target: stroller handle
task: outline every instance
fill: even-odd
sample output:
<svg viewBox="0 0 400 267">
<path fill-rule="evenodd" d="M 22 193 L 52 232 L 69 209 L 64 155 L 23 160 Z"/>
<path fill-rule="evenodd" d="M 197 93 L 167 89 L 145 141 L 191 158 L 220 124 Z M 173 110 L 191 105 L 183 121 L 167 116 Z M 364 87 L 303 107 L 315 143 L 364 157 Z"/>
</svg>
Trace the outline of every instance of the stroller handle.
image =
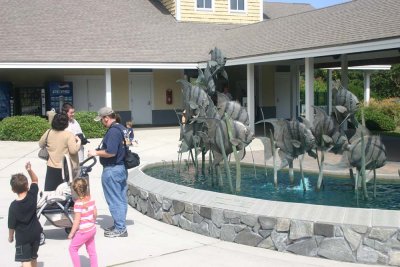
<svg viewBox="0 0 400 267">
<path fill-rule="evenodd" d="M 91 156 L 93 157 L 89 157 L 80 163 L 80 166 L 84 166 L 88 161 L 93 160 L 93 161 L 89 166 L 88 164 L 87 168 L 90 168 L 94 166 L 97 162 L 97 160 L 95 156 Z"/>
</svg>

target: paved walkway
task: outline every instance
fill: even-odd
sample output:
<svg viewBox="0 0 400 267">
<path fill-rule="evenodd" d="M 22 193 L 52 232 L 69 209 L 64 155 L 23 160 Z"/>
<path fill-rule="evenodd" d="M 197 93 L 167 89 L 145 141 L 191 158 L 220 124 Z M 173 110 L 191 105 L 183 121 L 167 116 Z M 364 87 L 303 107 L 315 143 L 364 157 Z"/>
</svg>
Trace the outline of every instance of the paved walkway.
<svg viewBox="0 0 400 267">
<path fill-rule="evenodd" d="M 100 178 L 102 168 L 98 163 L 90 174 L 92 196 L 96 199 L 99 211 L 98 230 L 96 242 L 100 266 L 245 266 L 302 266 L 306 267 L 319 266 L 364 266 L 359 264 L 343 263 L 317 258 L 313 258 L 300 256 L 226 242 L 196 234 L 152 219 L 129 207 L 127 218 L 129 237 L 112 239 L 104 237 L 101 227 L 110 226 L 111 218 L 102 192 Z M 10 189 L 9 183 L 10 175 L 17 172 L 24 172 L 24 163 L 30 161 L 39 178 L 44 177 L 46 168 L 45 163 L 37 157 L 38 147 L 36 142 L 12 142 L 2 141 L 0 146 L 0 209 L 0 249 L 2 257 L 0 261 L 0 266 L 20 266 L 14 262 L 14 245 L 7 242 L 7 219 L 9 203 L 16 197 Z M 167 128 L 137 129 L 135 133 L 139 140 L 139 145 L 133 148 L 140 153 L 142 163 L 176 160 L 177 154 L 179 131 L 177 127 Z M 71 266 L 68 250 L 69 243 L 63 230 L 46 224 L 44 228 L 47 237 L 45 245 L 40 247 L 39 254 L 39 267 Z M 262 145 L 256 139 L 251 145 L 256 161 L 262 164 Z M 81 252 L 82 266 L 90 266 L 86 252 L 83 248 Z M 399 164 L 390 162 L 390 166 L 385 172 L 395 171 L 396 175 Z M 100 139 L 92 139 L 86 148 L 94 148 L 99 144 Z M 313 168 L 313 162 L 306 160 L 306 168 Z M 42 189 L 44 182 L 42 178 L 38 184 Z"/>
</svg>

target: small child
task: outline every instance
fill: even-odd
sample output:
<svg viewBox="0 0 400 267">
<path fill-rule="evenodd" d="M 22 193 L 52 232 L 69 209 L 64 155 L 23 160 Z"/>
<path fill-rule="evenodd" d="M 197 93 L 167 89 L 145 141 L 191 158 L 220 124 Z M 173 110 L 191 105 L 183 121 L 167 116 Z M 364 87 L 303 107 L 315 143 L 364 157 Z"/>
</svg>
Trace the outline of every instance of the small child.
<svg viewBox="0 0 400 267">
<path fill-rule="evenodd" d="M 8 218 L 8 223 L 9 233 L 8 242 L 13 242 L 15 232 L 16 248 L 15 261 L 21 262 L 22 266 L 36 267 L 41 234 L 43 229 L 37 218 L 36 211 L 38 188 L 38 177 L 31 168 L 30 162 L 26 162 L 25 168 L 30 176 L 31 182 L 30 187 L 26 176 L 21 173 L 15 174 L 11 176 L 10 184 L 13 192 L 17 194 L 17 199 L 10 204 Z"/>
<path fill-rule="evenodd" d="M 125 140 L 126 144 L 128 145 L 132 145 L 134 141 L 134 135 L 133 126 L 133 122 L 131 121 L 127 121 L 126 123 Z M 136 139 L 135 142 L 137 143 Z"/>
<path fill-rule="evenodd" d="M 74 222 L 70 234 L 68 235 L 68 239 L 72 239 L 69 249 L 70 254 L 74 267 L 80 266 L 80 258 L 77 252 L 84 243 L 89 256 L 91 267 L 97 267 L 98 263 L 95 242 L 96 227 L 95 223 L 97 215 L 97 211 L 95 201 L 91 199 L 88 190 L 88 182 L 83 178 L 76 178 L 73 182 L 72 186 L 79 198 L 75 200 L 74 209 Z"/>
</svg>

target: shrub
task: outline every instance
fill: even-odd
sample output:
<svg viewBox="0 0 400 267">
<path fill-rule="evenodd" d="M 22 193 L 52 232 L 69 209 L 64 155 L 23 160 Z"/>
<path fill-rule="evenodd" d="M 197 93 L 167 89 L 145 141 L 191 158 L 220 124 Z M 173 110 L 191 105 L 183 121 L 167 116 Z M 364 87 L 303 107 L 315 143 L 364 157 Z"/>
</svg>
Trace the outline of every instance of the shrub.
<svg viewBox="0 0 400 267">
<path fill-rule="evenodd" d="M 0 140 L 15 141 L 38 141 L 43 134 L 50 126 L 46 119 L 38 116 L 27 115 L 23 116 L 18 116 L 8 117 L 4 119 L 0 123 Z"/>
<path fill-rule="evenodd" d="M 364 108 L 364 114 L 366 127 L 370 130 L 383 131 L 391 131 L 395 130 L 396 126 L 396 124 L 394 120 L 389 116 L 381 111 L 375 108 L 367 107 L 369 108 Z M 361 111 L 357 112 L 357 119 L 360 123 L 361 121 Z"/>
<path fill-rule="evenodd" d="M 399 100 L 394 98 L 389 98 L 391 99 L 385 99 L 380 101 L 372 100 L 371 101 L 369 107 L 369 108 L 373 108 L 378 110 L 393 118 L 397 126 L 400 124 L 400 104 Z"/>
<path fill-rule="evenodd" d="M 48 121 L 44 118 L 38 116 L 26 115 L 24 116 L 15 116 L 6 118 L 0 122 L 0 140 L 15 141 L 38 141 L 42 135 L 46 130 L 50 128 Z M 100 138 L 104 136 L 106 129 L 100 122 L 95 122 L 94 119 L 97 114 L 96 112 L 77 112 L 75 115 L 76 120 L 78 121 L 81 126 L 82 130 L 87 138 Z"/>
<path fill-rule="evenodd" d="M 105 135 L 106 129 L 101 122 L 95 122 L 94 119 L 97 115 L 97 112 L 76 112 L 75 114 L 75 118 L 79 123 L 86 138 L 101 138 Z"/>
</svg>

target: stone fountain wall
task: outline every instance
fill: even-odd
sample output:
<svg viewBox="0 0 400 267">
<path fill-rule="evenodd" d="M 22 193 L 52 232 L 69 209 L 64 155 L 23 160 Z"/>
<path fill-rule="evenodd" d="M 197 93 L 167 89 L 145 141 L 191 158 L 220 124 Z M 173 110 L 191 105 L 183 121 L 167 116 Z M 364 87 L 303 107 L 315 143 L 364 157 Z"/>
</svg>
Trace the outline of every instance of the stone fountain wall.
<svg viewBox="0 0 400 267">
<path fill-rule="evenodd" d="M 398 228 L 392 227 L 375 227 L 326 223 L 279 217 L 273 217 L 213 207 L 175 199 L 142 188 L 129 180 L 128 200 L 130 205 L 142 213 L 157 220 L 200 234 L 236 243 L 313 257 L 320 257 L 340 261 L 400 266 L 400 232 Z M 154 184 L 150 187 L 157 188 Z"/>
</svg>

